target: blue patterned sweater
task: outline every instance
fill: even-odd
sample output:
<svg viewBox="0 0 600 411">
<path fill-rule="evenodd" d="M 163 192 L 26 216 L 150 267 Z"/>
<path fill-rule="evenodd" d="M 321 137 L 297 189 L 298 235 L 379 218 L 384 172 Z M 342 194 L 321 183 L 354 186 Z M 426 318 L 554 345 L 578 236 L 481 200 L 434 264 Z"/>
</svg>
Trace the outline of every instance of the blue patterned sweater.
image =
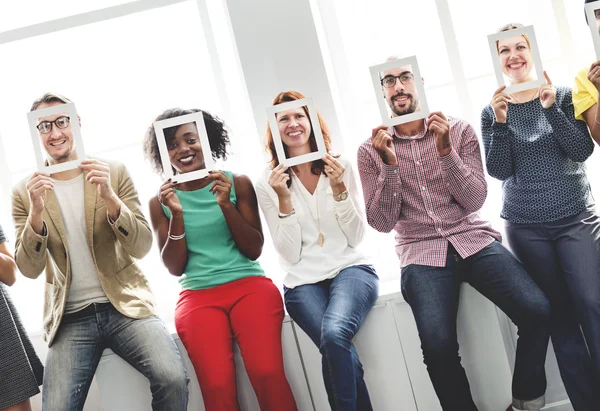
<svg viewBox="0 0 600 411">
<path fill-rule="evenodd" d="M 548 110 L 542 107 L 539 98 L 525 103 L 515 104 L 509 103 L 506 123 L 496 123 L 493 109 L 488 105 L 482 111 L 481 127 L 488 174 L 503 181 L 503 205 L 501 217 L 513 223 L 537 223 L 553 221 L 580 213 L 593 201 L 584 162 L 593 153 L 594 145 L 585 122 L 575 120 L 572 99 L 572 90 L 567 87 L 557 87 L 556 102 Z"/>
</svg>

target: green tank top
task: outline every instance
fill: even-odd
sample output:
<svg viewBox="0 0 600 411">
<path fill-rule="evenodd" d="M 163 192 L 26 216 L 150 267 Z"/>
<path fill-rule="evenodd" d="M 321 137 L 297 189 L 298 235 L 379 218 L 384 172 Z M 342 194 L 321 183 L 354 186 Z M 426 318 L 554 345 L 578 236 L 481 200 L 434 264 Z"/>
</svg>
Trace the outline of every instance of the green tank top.
<svg viewBox="0 0 600 411">
<path fill-rule="evenodd" d="M 193 191 L 185 191 L 175 190 L 183 209 L 183 214 L 188 252 L 188 261 L 184 272 L 178 281 L 184 289 L 195 290 L 210 288 L 250 276 L 261 276 L 265 274 L 258 261 L 252 261 L 241 253 L 235 243 L 231 232 L 215 196 L 209 190 L 212 183 L 201 189 Z M 235 205 L 237 201 L 234 184 L 230 196 L 231 202 Z M 171 214 L 168 208 L 163 205 L 163 211 L 169 219 Z M 233 176 L 231 172 L 224 172 L 233 182 Z"/>
</svg>

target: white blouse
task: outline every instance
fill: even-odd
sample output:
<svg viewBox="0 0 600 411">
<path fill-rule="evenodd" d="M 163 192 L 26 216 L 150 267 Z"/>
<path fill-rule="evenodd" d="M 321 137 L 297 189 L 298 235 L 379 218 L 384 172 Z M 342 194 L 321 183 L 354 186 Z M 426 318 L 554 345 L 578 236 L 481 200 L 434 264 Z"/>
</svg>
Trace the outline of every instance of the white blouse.
<svg viewBox="0 0 600 411">
<path fill-rule="evenodd" d="M 355 265 L 372 263 L 357 246 L 361 243 L 367 225 L 359 196 L 352 166 L 348 160 L 340 157 L 336 159 L 345 167 L 343 180 L 348 191 L 348 199 L 339 202 L 334 200 L 328 177 L 321 175 L 313 196 L 309 193 L 299 179 L 293 177 L 290 189 L 292 202 L 295 213 L 285 218 L 279 218 L 279 203 L 277 195 L 267 182 L 272 171 L 267 168 L 255 186 L 260 207 L 265 216 L 276 249 L 280 256 L 280 265 L 286 272 L 283 284 L 290 289 L 305 284 L 311 284 L 335 277 L 342 269 Z M 317 222 L 324 237 L 323 247 L 318 242 L 319 232 Z"/>
</svg>

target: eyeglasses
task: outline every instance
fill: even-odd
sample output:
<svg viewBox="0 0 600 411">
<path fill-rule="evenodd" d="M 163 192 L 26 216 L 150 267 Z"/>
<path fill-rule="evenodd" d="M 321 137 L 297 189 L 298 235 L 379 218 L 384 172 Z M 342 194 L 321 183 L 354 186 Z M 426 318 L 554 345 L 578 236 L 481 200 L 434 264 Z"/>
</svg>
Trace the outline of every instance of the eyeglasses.
<svg viewBox="0 0 600 411">
<path fill-rule="evenodd" d="M 397 76 L 392 76 L 390 75 L 380 80 L 381 83 L 383 87 L 389 88 L 394 87 L 398 79 L 399 79 L 402 85 L 406 85 L 411 84 L 414 82 L 414 75 L 413 75 L 409 73 L 407 73 Z"/>
<path fill-rule="evenodd" d="M 47 134 L 51 132 L 53 124 L 59 129 L 64 129 L 68 127 L 70 123 L 70 117 L 66 116 L 62 116 L 52 121 L 44 121 L 40 123 L 36 126 L 40 133 Z"/>
<path fill-rule="evenodd" d="M 68 127 L 70 123 L 70 117 L 66 116 L 62 116 L 52 121 L 44 121 L 40 123 L 36 126 L 40 133 L 47 134 L 51 132 L 53 124 L 59 129 L 64 129 Z"/>
</svg>

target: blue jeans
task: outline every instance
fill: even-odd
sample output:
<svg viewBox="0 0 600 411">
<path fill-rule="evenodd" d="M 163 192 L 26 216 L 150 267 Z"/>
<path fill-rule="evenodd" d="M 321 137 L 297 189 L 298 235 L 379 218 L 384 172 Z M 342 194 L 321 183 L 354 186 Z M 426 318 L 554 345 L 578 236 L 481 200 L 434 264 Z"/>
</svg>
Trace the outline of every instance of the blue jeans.
<svg viewBox="0 0 600 411">
<path fill-rule="evenodd" d="M 352 340 L 378 296 L 378 278 L 372 265 L 358 265 L 344 268 L 332 279 L 313 284 L 302 285 L 292 289 L 284 288 L 285 306 L 290 316 L 321 350 L 323 375 L 330 405 L 333 411 L 369 411 L 373 409 L 363 376 L 364 372 Z"/>
<path fill-rule="evenodd" d="M 501 309 L 519 328 L 512 387 L 514 407 L 525 410 L 539 410 L 544 404 L 544 395 L 546 388 L 545 361 L 549 337 L 549 325 L 551 310 L 549 302 L 516 258 L 497 241 L 463 260 L 450 244 L 445 267 L 434 267 L 411 264 L 402 269 L 401 288 L 405 299 L 412 308 L 421 341 L 424 359 L 431 381 L 444 410 L 453 411 L 457 410 L 468 411 L 477 410 L 472 398 L 468 381 L 464 370 L 460 363 L 456 326 L 460 286 L 463 281 L 467 282 Z"/>
<path fill-rule="evenodd" d="M 153 397 L 152 406 L 153 411 L 187 411 L 188 395 L 188 378 L 177 347 L 161 320 L 156 317 L 141 319 L 132 319 L 121 314 L 109 303 L 95 303 L 78 312 L 64 316 L 55 339 L 48 352 L 43 383 L 43 409 L 49 411 L 78 411 L 83 409 L 89 388 L 104 349 L 111 349 L 149 379 Z"/>
<path fill-rule="evenodd" d="M 521 261 L 531 276 L 548 298 L 552 307 L 551 336 L 561 376 L 573 407 L 577 411 L 600 410 L 600 400 L 598 390 L 598 378 L 600 374 L 600 218 L 590 209 L 577 215 L 552 222 L 536 224 L 520 224 L 506 223 L 507 238 L 514 253 Z M 581 332 L 582 328 L 585 333 L 585 341 Z"/>
</svg>

